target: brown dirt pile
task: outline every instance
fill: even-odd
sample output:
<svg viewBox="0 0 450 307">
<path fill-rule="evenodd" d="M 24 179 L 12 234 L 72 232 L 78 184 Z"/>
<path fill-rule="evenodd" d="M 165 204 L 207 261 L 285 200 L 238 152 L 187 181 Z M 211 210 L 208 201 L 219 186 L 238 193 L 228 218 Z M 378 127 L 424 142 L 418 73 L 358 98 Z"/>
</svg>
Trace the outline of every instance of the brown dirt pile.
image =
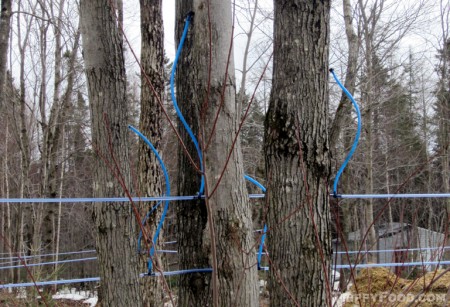
<svg viewBox="0 0 450 307">
<path fill-rule="evenodd" d="M 413 306 L 430 307 L 441 306 L 445 306 L 446 295 L 449 291 L 450 285 L 450 272 L 445 272 L 442 270 L 429 272 L 423 276 L 414 280 L 410 280 L 398 277 L 389 270 L 385 268 L 372 268 L 368 269 L 362 269 L 357 275 L 355 281 L 356 285 L 351 286 L 350 293 L 354 296 L 351 302 L 347 301 L 344 306 L 407 306 L 414 300 Z"/>
<path fill-rule="evenodd" d="M 408 282 L 404 279 L 398 277 L 386 268 L 369 268 L 367 269 L 362 269 L 356 277 L 356 288 L 354 284 L 350 290 L 354 293 L 358 292 L 361 293 L 371 293 L 392 292 L 396 293 L 401 291 Z"/>
</svg>

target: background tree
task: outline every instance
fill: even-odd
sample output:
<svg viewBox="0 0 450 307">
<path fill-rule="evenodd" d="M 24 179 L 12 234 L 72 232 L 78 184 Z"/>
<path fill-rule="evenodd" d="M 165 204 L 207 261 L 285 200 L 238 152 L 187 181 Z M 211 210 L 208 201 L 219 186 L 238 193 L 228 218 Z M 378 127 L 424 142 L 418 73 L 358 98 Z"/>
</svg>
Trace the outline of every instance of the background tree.
<svg viewBox="0 0 450 307">
<path fill-rule="evenodd" d="M 0 24 L 0 118 L 3 123 L 5 123 L 5 134 L 3 138 L 4 142 L 3 151 L 0 155 L 2 158 L 0 170 L 2 169 L 1 173 L 2 189 L 1 193 L 7 197 L 9 197 L 9 184 L 8 175 L 9 171 L 8 164 L 9 121 L 5 111 L 7 102 L 5 95 L 8 91 L 6 87 L 8 55 L 11 26 L 11 0 L 1 1 Z M 13 244 L 11 232 L 7 230 L 11 229 L 11 207 L 9 203 L 2 207 L 1 222 L 2 226 L 0 229 L 0 233 L 5 237 Z M 8 251 L 4 248 L 0 246 L 0 250 L 7 255 L 8 253 L 12 259 L 12 251 Z M 14 277 L 12 268 L 9 273 L 12 280 Z"/>
<path fill-rule="evenodd" d="M 141 99 L 140 122 L 140 131 L 150 140 L 157 150 L 161 149 L 160 143 L 162 134 L 161 117 L 161 108 L 157 100 L 163 100 L 165 79 L 164 66 L 164 44 L 162 14 L 162 1 L 140 0 L 141 22 L 141 62 L 143 69 L 141 72 Z M 139 151 L 139 190 L 143 192 L 143 196 L 153 196 L 162 195 L 161 184 L 161 175 L 160 166 L 154 154 L 144 142 L 140 142 Z M 149 306 L 161 306 L 161 288 L 157 278 L 145 278 L 141 281 L 144 286 L 144 305 Z M 149 234 L 154 235 L 157 224 L 161 216 L 162 206 L 160 206 L 157 211 L 152 214 L 147 221 Z M 143 253 L 141 257 L 141 267 L 144 271 L 147 270 L 148 252 L 142 244 Z M 142 208 L 143 213 L 148 212 L 154 204 Z M 154 257 L 159 257 L 156 253 Z"/>
<path fill-rule="evenodd" d="M 352 105 L 346 94 L 342 92 L 340 98 L 339 103 L 330 128 L 330 148 L 333 154 L 334 159 L 342 161 L 340 150 L 340 146 L 347 152 L 351 147 L 354 133 L 353 129 L 344 129 L 344 127 L 355 126 L 349 124 L 353 122 L 351 117 Z M 347 63 L 345 74 L 344 85 L 350 93 L 354 94 L 356 89 L 356 85 L 358 69 L 358 58 L 361 41 L 358 37 L 355 27 L 355 19 L 350 0 L 343 0 L 343 12 L 347 45 L 348 46 Z M 334 220 L 336 224 L 337 240 L 346 240 L 351 230 L 352 224 L 352 218 L 351 220 L 353 206 L 350 204 L 341 204 L 341 206 L 336 206 L 337 210 L 337 216 Z M 344 193 L 352 187 L 349 176 L 345 174 L 341 181 L 341 191 L 338 193 Z M 349 278 L 346 274 L 347 270 L 340 270 L 340 289 L 346 289 L 346 282 Z M 347 174 L 352 166 L 350 164 L 346 170 Z M 342 147 L 339 141 L 342 141 Z M 344 261 L 348 260 L 343 257 Z"/>
<path fill-rule="evenodd" d="M 126 79 L 123 54 L 120 41 L 120 37 L 115 16 L 109 1 L 105 0 L 82 0 L 80 9 L 86 77 L 88 82 L 89 100 L 91 108 L 92 130 L 92 142 L 98 156 L 94 165 L 94 195 L 100 197 L 125 196 L 124 187 L 130 187 L 130 170 L 128 152 L 129 147 L 126 90 Z M 95 204 L 93 216 L 97 233 L 96 244 L 101 282 L 101 303 L 108 306 L 141 306 L 142 292 L 140 288 L 138 265 L 138 257 L 136 253 L 136 223 L 128 203 L 99 203 Z"/>
<path fill-rule="evenodd" d="M 428 9 L 424 2 L 415 3 L 405 8 L 398 3 L 387 1 L 354 1 L 353 8 L 350 1 L 345 1 L 343 6 L 348 49 L 346 67 L 345 84 L 356 97 L 362 110 L 364 127 L 359 148 L 350 167 L 346 171 L 340 184 L 341 190 L 345 191 L 349 178 L 365 176 L 364 187 L 357 182 L 352 182 L 352 191 L 360 190 L 366 193 L 378 193 L 395 192 L 399 184 L 391 182 L 387 185 L 393 174 L 392 170 L 386 171 L 388 157 L 380 144 L 384 144 L 390 148 L 397 143 L 392 141 L 395 136 L 388 133 L 399 133 L 392 130 L 383 134 L 384 128 L 389 129 L 390 124 L 399 123 L 398 119 L 407 114 L 392 113 L 388 122 L 384 115 L 390 112 L 384 109 L 389 104 L 385 103 L 406 94 L 407 83 L 394 82 L 396 78 L 409 76 L 400 72 L 405 63 L 396 55 L 401 41 L 420 26 Z M 379 224 L 392 220 L 392 208 L 395 203 L 382 201 L 364 200 L 364 206 L 354 207 L 355 212 L 345 212 L 345 208 L 353 203 L 340 202 L 341 215 L 339 232 L 344 232 L 340 237 L 345 238 L 348 231 L 360 230 L 362 236 L 368 235 L 363 245 L 370 249 L 376 242 L 375 227 Z M 343 114 L 348 114 L 350 103 L 343 104 L 346 98 L 342 95 L 331 130 L 331 141 L 335 158 L 339 161 L 343 160 L 339 155 L 348 151 L 354 136 L 353 125 L 343 131 L 342 138 L 337 138 L 342 122 Z M 414 118 L 415 122 L 412 126 L 404 125 L 404 133 L 410 135 L 416 133 L 418 118 Z M 413 146 L 408 148 L 408 157 L 414 157 L 414 162 L 424 162 L 413 150 Z M 348 218 L 355 214 L 363 218 L 352 220 L 351 225 L 347 225 Z M 377 220 L 373 219 L 385 206 L 388 210 Z M 406 171 L 413 171 L 402 163 L 401 167 Z M 389 144 L 384 143 L 386 138 L 391 139 Z M 412 100 L 413 109 L 417 107 Z M 407 110 L 411 113 L 406 107 L 398 110 Z M 377 261 L 374 257 L 368 261 Z M 353 27 L 349 21 L 353 21 Z M 419 149 L 423 152 L 423 146 Z M 372 254 L 368 258 L 376 256 Z M 391 87 L 395 86 L 395 91 Z"/>
<path fill-rule="evenodd" d="M 439 78 L 436 95 L 437 97 L 436 109 L 438 122 L 437 138 L 437 142 L 440 158 L 439 164 L 442 166 L 442 190 L 445 194 L 450 192 L 450 150 L 449 146 L 450 142 L 450 29 L 449 31 L 450 24 L 449 20 L 450 12 L 450 5 L 440 1 L 440 11 L 442 35 L 442 41 L 441 48 L 438 52 L 439 63 L 438 68 L 438 74 Z M 446 200 L 447 222 L 444 229 L 448 229 L 448 222 L 450 219 L 450 198 Z M 446 243 L 450 242 L 450 231 L 446 231 L 447 236 Z"/>
<path fill-rule="evenodd" d="M 274 306 L 287 306 L 291 305 L 320 306 L 329 301 L 330 297 L 327 289 L 331 251 L 330 212 L 328 201 L 327 185 L 330 169 L 327 122 L 328 112 L 328 63 L 329 21 L 330 1 L 294 1 L 275 1 L 274 50 L 273 83 L 270 102 L 265 125 L 265 149 L 268 184 L 268 249 L 270 257 L 270 278 L 269 283 L 270 303 Z"/>
<path fill-rule="evenodd" d="M 11 24 L 11 0 L 5 0 L 1 1 L 0 24 L 0 88 L 1 92 L 0 97 L 0 106 L 4 107 L 4 99 L 3 95 L 5 91 L 4 92 L 4 87 L 6 78 L 6 74 L 8 59 L 7 55 L 8 55 L 9 44 Z"/>
</svg>

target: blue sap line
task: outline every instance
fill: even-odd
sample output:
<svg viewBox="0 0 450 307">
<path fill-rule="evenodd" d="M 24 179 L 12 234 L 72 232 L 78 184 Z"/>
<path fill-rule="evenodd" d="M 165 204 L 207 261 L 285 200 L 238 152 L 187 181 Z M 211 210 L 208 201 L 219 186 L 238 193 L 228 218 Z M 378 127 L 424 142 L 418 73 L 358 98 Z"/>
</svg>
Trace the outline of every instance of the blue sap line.
<svg viewBox="0 0 450 307">
<path fill-rule="evenodd" d="M 0 289 L 10 288 L 25 287 L 44 286 L 51 285 L 66 284 L 86 282 L 96 282 L 100 281 L 100 277 L 91 277 L 89 278 L 69 279 L 65 280 L 41 281 L 35 283 L 31 282 L 27 283 L 4 284 L 0 284 Z M 186 274 L 197 273 L 211 273 L 213 269 L 209 268 L 202 268 L 198 269 L 193 269 L 173 271 L 163 272 L 162 275 L 165 276 L 169 276 Z M 153 274 L 142 273 L 139 275 L 140 277 L 151 276 L 160 276 L 161 274 L 157 272 Z"/>
<path fill-rule="evenodd" d="M 89 257 L 91 258 L 72 259 L 68 260 L 64 260 L 48 262 L 38 263 L 34 263 L 23 265 L 2 266 L 1 265 L 0 270 L 15 268 L 28 267 L 40 266 L 57 264 L 64 263 L 68 263 L 79 262 L 88 261 L 97 260 L 97 257 Z"/>
<path fill-rule="evenodd" d="M 450 261 L 426 261 L 422 262 L 418 261 L 420 262 L 416 262 L 394 263 L 379 263 L 357 264 L 336 265 L 332 265 L 332 268 L 338 269 L 342 269 L 344 268 L 348 269 L 363 268 L 386 267 L 400 267 L 419 266 L 440 265 L 449 265 Z"/>
<path fill-rule="evenodd" d="M 427 251 L 433 251 L 442 252 L 446 250 L 450 249 L 450 246 L 441 246 L 439 247 L 433 247 L 413 248 L 394 249 L 378 250 L 370 250 L 352 251 L 348 251 L 348 252 L 344 251 L 334 252 L 337 254 L 358 254 L 377 253 L 390 253 L 404 251 L 409 252 L 420 251 L 418 252 Z"/>
<path fill-rule="evenodd" d="M 399 263 L 361 264 L 357 264 L 335 265 L 332 266 L 333 269 L 339 269 L 346 268 L 346 269 L 382 267 L 399 267 L 414 266 L 445 265 L 449 265 L 450 261 L 430 261 L 428 262 L 421 262 Z M 43 286 L 50 285 L 65 284 L 87 282 L 96 282 L 100 281 L 100 277 L 91 277 L 89 278 L 72 279 L 64 280 L 57 280 L 40 282 L 36 282 L 36 284 L 31 282 L 27 283 L 4 284 L 0 284 L 0 289 L 11 288 L 24 287 Z M 186 274 L 197 273 L 211 273 L 213 269 L 209 268 L 205 268 L 201 269 L 193 269 L 173 271 L 163 272 L 162 275 L 165 276 L 169 276 Z M 162 274 L 158 272 L 153 274 L 141 273 L 139 277 L 152 276 L 159 276 Z M 261 267 L 261 270 L 268 271 L 270 267 Z"/>
<path fill-rule="evenodd" d="M 152 144 L 142 133 L 132 126 L 130 124 L 129 129 L 131 130 L 139 136 L 149 147 L 155 155 L 163 171 L 165 179 L 166 189 L 166 195 L 170 197 L 170 182 L 167 170 L 164 163 L 159 154 L 155 148 Z M 155 252 L 155 248 L 157 240 L 165 219 L 168 210 L 169 204 L 169 200 L 165 200 L 165 204 L 164 206 L 162 215 L 153 238 L 153 243 L 150 250 L 149 254 L 150 258 L 148 262 L 148 269 L 150 274 L 152 270 L 152 263 L 151 259 Z"/>
<path fill-rule="evenodd" d="M 344 162 L 339 169 L 335 178 L 333 186 L 333 195 L 337 198 L 337 190 L 339 179 L 347 165 L 357 148 L 361 132 L 361 115 L 360 110 L 356 102 L 351 94 L 342 84 L 337 77 L 333 69 L 330 69 L 330 71 L 333 76 L 335 80 L 339 86 L 351 101 L 354 107 L 357 114 L 357 130 L 353 144 L 350 151 L 347 156 Z"/>
<path fill-rule="evenodd" d="M 200 199 L 198 195 L 190 195 L 186 196 L 169 196 L 147 197 L 132 197 L 131 200 L 127 197 L 120 197 L 98 198 L 61 198 L 57 199 L 53 198 L 0 198 L 0 203 L 44 203 L 78 203 L 101 202 L 146 202 L 169 201 L 174 201 L 195 200 Z M 249 198 L 254 199 L 259 198 L 263 198 L 266 196 L 263 194 L 249 194 Z M 204 200 L 204 194 L 200 198 Z"/>
<path fill-rule="evenodd" d="M 342 194 L 332 195 L 337 198 L 348 199 L 379 199 L 402 198 L 450 198 L 450 193 L 434 193 L 436 194 L 430 193 L 432 194 Z"/>
<path fill-rule="evenodd" d="M 145 223 L 150 216 L 159 206 L 162 202 L 163 201 L 159 201 L 156 205 L 151 208 L 151 209 L 146 215 L 142 222 L 142 226 L 144 227 L 145 225 Z M 139 254 L 141 250 L 141 242 L 143 234 L 141 229 L 138 237 L 138 246 L 137 250 Z"/>
<path fill-rule="evenodd" d="M 266 237 L 267 228 L 267 224 L 265 224 L 264 227 L 263 232 L 259 246 L 257 258 L 257 264 L 259 270 L 261 267 L 261 258 L 262 258 L 264 242 Z M 257 186 L 261 189 L 263 193 L 266 193 L 266 188 L 260 183 L 251 177 L 247 175 L 244 175 L 245 180 L 246 179 Z"/>
<path fill-rule="evenodd" d="M 74 251 L 70 252 L 54 253 L 45 254 L 29 255 L 24 255 L 20 257 L 22 259 L 27 259 L 45 257 L 49 256 L 62 255 L 70 255 L 77 254 L 90 253 L 94 253 L 97 251 L 95 250 L 84 250 L 82 251 Z M 0 257 L 0 260 L 14 259 L 18 259 L 20 258 L 16 256 L 11 256 L 13 257 Z M 1 255 L 10 254 L 8 253 L 1 253 Z M 13 255 L 17 253 L 12 253 Z"/>
<path fill-rule="evenodd" d="M 203 195 L 204 188 L 203 159 L 201 150 L 197 140 L 193 132 L 188 124 L 185 119 L 179 108 L 176 98 L 175 93 L 175 74 L 178 61 L 180 55 L 187 35 L 188 30 L 193 14 L 189 13 L 186 19 L 185 25 L 175 57 L 171 74 L 170 78 L 170 82 L 171 98 L 177 114 L 179 118 L 182 123 L 195 146 L 198 155 L 199 161 L 200 169 L 202 173 L 201 178 L 201 182 L 199 191 L 199 195 Z"/>
</svg>

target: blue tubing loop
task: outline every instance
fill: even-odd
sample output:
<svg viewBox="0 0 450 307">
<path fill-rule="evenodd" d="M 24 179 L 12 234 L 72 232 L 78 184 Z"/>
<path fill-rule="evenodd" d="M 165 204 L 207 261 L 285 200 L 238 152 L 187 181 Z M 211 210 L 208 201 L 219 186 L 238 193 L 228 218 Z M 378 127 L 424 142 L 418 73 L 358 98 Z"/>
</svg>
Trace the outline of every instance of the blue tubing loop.
<svg viewBox="0 0 450 307">
<path fill-rule="evenodd" d="M 202 153 L 200 147 L 196 138 L 193 132 L 182 114 L 177 102 L 175 94 L 174 86 L 175 74 L 178 61 L 180 55 L 186 38 L 191 19 L 192 19 L 193 14 L 191 11 L 187 16 L 184 28 L 177 51 L 175 57 L 173 64 L 173 67 L 170 78 L 170 84 L 171 96 L 174 107 L 176 111 L 177 115 L 182 123 L 195 146 L 198 155 L 199 161 L 200 169 L 202 173 L 201 178 L 201 182 L 199 191 L 199 195 L 202 195 L 204 190 L 204 185 L 203 162 Z"/>
<path fill-rule="evenodd" d="M 263 250 L 264 242 L 266 238 L 267 226 L 265 223 L 263 231 L 263 235 L 261 236 L 261 240 L 259 246 L 257 258 L 257 262 L 258 270 L 261 270 L 261 261 Z M 244 178 L 254 184 L 258 187 L 260 188 L 263 193 L 266 193 L 266 188 L 260 183 L 253 178 L 247 175 L 244 175 Z"/>
<path fill-rule="evenodd" d="M 158 201 L 158 203 L 154 206 L 151 209 L 146 215 L 143 220 L 142 222 L 142 226 L 145 226 L 145 224 L 147 220 L 150 216 L 159 206 L 162 202 L 163 201 Z M 141 229 L 138 237 L 138 246 L 137 250 L 138 254 L 140 253 L 141 249 L 141 242 L 143 234 Z"/>
<path fill-rule="evenodd" d="M 159 154 L 155 148 L 152 144 L 140 131 L 133 127 L 132 125 L 127 126 L 144 141 L 154 153 L 163 171 L 165 179 L 166 187 L 166 196 L 170 196 L 170 182 L 167 170 L 164 163 L 161 158 Z M 156 243 L 167 213 L 169 205 L 169 200 L 166 200 L 164 206 L 162 215 L 153 238 L 153 243 L 150 249 L 150 258 L 148 262 L 148 271 L 150 275 L 152 271 L 152 263 L 151 259 L 155 253 L 155 249 Z"/>
<path fill-rule="evenodd" d="M 337 77 L 333 69 L 330 69 L 330 71 L 338 85 L 343 91 L 346 95 L 351 101 L 355 109 L 357 116 L 357 130 L 353 144 L 350 150 L 343 163 L 339 169 L 335 178 L 333 186 L 333 197 L 339 197 L 337 190 L 339 179 L 346 167 L 348 163 L 354 154 L 358 145 L 359 140 L 361 132 L 361 114 L 358 105 L 351 94 L 342 84 Z"/>
</svg>

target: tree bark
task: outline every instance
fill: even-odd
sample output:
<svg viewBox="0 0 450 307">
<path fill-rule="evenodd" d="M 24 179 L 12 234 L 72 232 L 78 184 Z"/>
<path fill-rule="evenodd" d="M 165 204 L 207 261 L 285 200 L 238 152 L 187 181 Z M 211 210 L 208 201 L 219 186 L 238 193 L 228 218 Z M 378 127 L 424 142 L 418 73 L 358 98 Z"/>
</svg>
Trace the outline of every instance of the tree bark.
<svg viewBox="0 0 450 307">
<path fill-rule="evenodd" d="M 327 119 L 328 113 L 328 64 L 329 20 L 330 2 L 326 0 L 307 1 L 293 0 L 277 0 L 275 4 L 273 83 L 270 102 L 265 124 L 265 147 L 268 184 L 268 249 L 270 257 L 270 270 L 269 289 L 271 306 L 322 306 L 327 303 L 331 304 L 328 288 L 329 284 L 331 249 L 330 226 L 330 213 L 328 200 L 327 185 L 330 172 Z"/>
<path fill-rule="evenodd" d="M 374 96 L 374 88 L 373 84 L 376 77 L 374 71 L 374 65 L 373 61 L 374 53 L 374 45 L 375 25 L 379 17 L 376 4 L 370 9 L 370 18 L 368 18 L 365 10 L 366 8 L 362 0 L 358 0 L 362 19 L 362 31 L 365 44 L 365 62 L 366 68 L 365 77 L 366 81 L 362 86 L 362 100 L 365 102 L 363 118 L 365 125 L 366 136 L 365 161 L 367 169 L 367 175 L 365 185 L 365 194 L 373 194 L 374 190 L 373 164 L 374 162 L 374 147 L 373 130 L 375 125 L 374 114 L 374 108 L 377 107 L 373 105 Z M 374 199 L 369 199 L 367 205 L 363 208 L 364 226 L 361 230 L 362 234 L 367 234 L 367 240 L 363 243 L 366 248 L 365 250 L 372 249 L 376 244 L 376 237 L 373 212 L 374 203 Z M 376 258 L 374 254 L 367 254 L 367 262 L 376 262 Z M 383 10 L 380 7 L 380 12 Z"/>
<path fill-rule="evenodd" d="M 239 138 L 233 147 L 232 143 L 237 133 L 239 108 L 236 104 L 233 51 L 230 47 L 232 23 L 231 2 L 220 0 L 207 1 L 203 0 L 177 1 L 177 36 L 179 40 L 184 24 L 184 17 L 191 11 L 195 13 L 177 70 L 177 96 L 190 124 L 202 145 L 206 180 L 205 188 L 206 200 L 179 206 L 178 210 L 180 263 L 183 268 L 213 267 L 212 279 L 208 275 L 194 274 L 180 278 L 179 306 L 258 306 L 258 299 L 255 243 L 253 237 L 251 210 L 244 180 L 243 164 Z M 180 191 L 192 194 L 198 192 L 199 185 L 195 178 L 200 178 L 189 163 L 183 154 L 179 165 L 189 170 L 181 169 Z M 185 135 L 184 139 L 186 144 L 193 144 Z M 228 166 L 225 160 L 232 151 Z M 212 304 L 209 294 L 213 293 Z M 215 125 L 216 113 L 219 117 Z"/>
<path fill-rule="evenodd" d="M 0 25 L 0 111 L 4 106 L 4 96 L 3 96 L 6 79 L 7 56 L 8 54 L 10 33 L 11 23 L 11 0 L 1 0 Z"/>
<path fill-rule="evenodd" d="M 16 127 L 21 155 L 20 165 L 21 169 L 20 178 L 20 188 L 19 197 L 29 197 L 30 193 L 30 181 L 29 177 L 31 160 L 29 129 L 27 121 L 26 91 L 26 87 L 25 83 L 26 75 L 25 69 L 26 49 L 28 45 L 31 28 L 31 23 L 28 24 L 23 38 L 21 32 L 20 20 L 17 16 L 17 24 L 20 56 L 19 97 L 18 99 L 12 99 L 13 104 L 18 103 L 18 106 L 12 106 L 18 109 L 19 118 L 15 118 L 15 121 L 19 123 Z M 33 239 L 33 227 L 34 217 L 32 213 L 32 208 L 30 204 L 24 204 L 20 208 L 20 227 L 19 249 L 26 248 L 28 251 L 32 249 Z"/>
<path fill-rule="evenodd" d="M 120 44 L 120 36 L 109 0 L 82 0 L 81 5 L 81 22 L 85 64 L 85 70 L 87 79 L 92 121 L 92 138 L 93 148 L 97 151 L 98 155 L 94 165 L 94 197 L 101 197 L 125 196 L 124 187 L 119 184 L 119 179 L 125 187 L 130 187 L 130 170 L 128 152 L 129 142 L 127 125 L 128 121 L 127 114 L 126 80 L 123 51 Z M 136 253 L 136 223 L 128 203 L 113 202 L 115 203 L 95 203 L 93 216 L 97 232 L 96 242 L 100 276 L 101 304 L 105 306 L 142 306 L 142 294 L 140 287 L 138 264 L 138 257 Z M 119 172 L 120 179 L 112 175 Z M 106 160 L 113 170 L 108 168 Z"/>
<path fill-rule="evenodd" d="M 343 0 L 343 11 L 348 48 L 347 65 L 345 76 L 344 85 L 350 93 L 354 94 L 355 90 L 356 79 L 358 64 L 358 58 L 360 42 L 353 26 L 353 15 L 350 0 Z M 350 100 L 344 92 L 342 92 L 338 107 L 330 131 L 330 146 L 333 156 L 336 160 L 343 161 L 338 151 L 338 144 L 341 134 L 343 133 L 343 143 L 345 152 L 347 152 L 352 144 L 353 137 L 352 132 L 345 131 L 343 132 L 343 128 L 351 122 L 351 118 L 352 104 Z M 341 211 L 339 213 L 342 218 L 340 223 L 341 229 L 337 229 L 342 233 L 337 236 L 348 241 L 348 234 L 350 233 L 352 220 L 351 204 L 345 203 L 341 203 L 339 207 Z M 351 186 L 349 175 L 350 167 L 348 165 L 340 182 L 341 191 L 348 191 Z M 341 291 L 346 291 L 348 280 L 348 270 L 342 269 L 340 272 L 340 287 Z M 347 257 L 342 257 L 343 263 L 348 263 Z"/>
<path fill-rule="evenodd" d="M 141 20 L 141 63 L 143 67 L 141 74 L 141 101 L 140 130 L 152 143 L 157 150 L 160 150 L 160 145 L 162 133 L 161 120 L 161 108 L 158 102 L 158 96 L 162 99 L 164 92 L 164 39 L 162 15 L 162 0 L 140 0 Z M 154 154 L 144 142 L 139 142 L 139 186 L 144 196 L 156 196 L 162 194 L 161 183 L 161 168 Z M 161 287 L 159 278 L 154 277 L 142 279 L 145 306 L 161 306 Z M 163 204 L 149 218 L 146 224 L 146 228 L 152 239 L 161 216 Z M 143 243 L 140 249 L 144 252 L 141 257 L 141 267 L 145 270 L 147 269 L 148 253 Z M 146 80 L 150 80 L 155 91 L 154 93 Z M 148 212 L 151 208 L 142 208 L 144 212 Z M 153 256 L 158 257 L 157 252 Z"/>
</svg>

